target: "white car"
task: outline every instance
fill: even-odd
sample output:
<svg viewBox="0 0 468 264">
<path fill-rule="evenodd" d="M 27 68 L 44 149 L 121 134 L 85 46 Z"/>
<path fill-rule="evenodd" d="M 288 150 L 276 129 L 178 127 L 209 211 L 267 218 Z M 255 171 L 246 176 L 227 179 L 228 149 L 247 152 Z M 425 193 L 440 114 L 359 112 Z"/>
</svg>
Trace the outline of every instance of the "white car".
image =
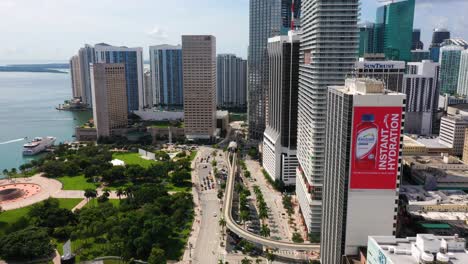
<svg viewBox="0 0 468 264">
<path fill-rule="evenodd" d="M 213 217 L 217 217 L 217 213 L 215 213 L 217 212 L 213 213 Z"/>
</svg>

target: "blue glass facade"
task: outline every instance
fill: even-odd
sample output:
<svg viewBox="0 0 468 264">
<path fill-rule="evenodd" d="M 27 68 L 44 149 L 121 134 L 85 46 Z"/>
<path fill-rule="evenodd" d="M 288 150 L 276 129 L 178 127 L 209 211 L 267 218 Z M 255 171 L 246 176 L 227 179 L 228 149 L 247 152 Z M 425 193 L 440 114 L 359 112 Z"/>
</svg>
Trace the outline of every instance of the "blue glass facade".
<svg viewBox="0 0 468 264">
<path fill-rule="evenodd" d="M 142 48 L 135 48 L 115 47 L 103 44 L 99 44 L 95 46 L 96 58 L 96 62 L 101 63 L 123 63 L 125 66 L 125 71 L 127 91 L 128 109 L 129 112 L 139 110 L 145 103 L 143 97 L 143 75 Z"/>
<path fill-rule="evenodd" d="M 170 108 L 179 108 L 183 106 L 183 88 L 182 51 L 180 46 L 160 45 L 162 46 L 154 46 L 150 47 L 150 59 L 152 75 L 153 91 L 155 91 L 154 100 L 154 105 Z"/>
</svg>

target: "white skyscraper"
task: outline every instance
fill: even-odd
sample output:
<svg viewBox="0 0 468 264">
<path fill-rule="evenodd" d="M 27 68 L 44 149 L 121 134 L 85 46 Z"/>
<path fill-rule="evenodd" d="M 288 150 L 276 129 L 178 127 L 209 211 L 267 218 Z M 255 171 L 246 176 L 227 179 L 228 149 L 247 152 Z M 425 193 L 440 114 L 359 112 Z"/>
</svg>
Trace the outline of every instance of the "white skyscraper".
<svg viewBox="0 0 468 264">
<path fill-rule="evenodd" d="M 406 94 L 407 98 L 407 105 L 405 118 L 406 122 L 405 129 L 405 133 L 425 135 L 432 134 L 433 117 L 438 108 L 439 92 L 438 82 L 439 68 L 439 63 L 433 62 L 430 60 L 423 60 L 425 61 L 408 63 L 408 74 L 404 74 L 403 89 L 402 93 Z"/>
<path fill-rule="evenodd" d="M 332 264 L 340 264 L 343 255 L 357 255 L 359 247 L 367 246 L 367 239 L 369 235 L 395 235 L 400 167 L 400 146 L 404 113 L 404 105 L 405 95 L 384 89 L 383 82 L 370 79 L 347 79 L 345 86 L 333 86 L 328 89 L 325 146 L 325 172 L 323 196 L 323 208 L 321 246 L 321 263 Z"/>
<path fill-rule="evenodd" d="M 328 86 L 337 85 L 343 85 L 347 75 L 353 72 L 358 51 L 358 32 L 359 0 L 303 0 L 301 10 L 301 24 L 302 28 L 301 49 L 302 59 L 300 67 L 298 110 L 298 148 L 297 153 L 300 166 L 297 171 L 296 182 L 296 189 L 301 211 L 309 232 L 316 234 L 320 233 L 322 210 L 322 195 L 324 171 L 325 128 L 326 116 L 326 99 Z"/>
</svg>

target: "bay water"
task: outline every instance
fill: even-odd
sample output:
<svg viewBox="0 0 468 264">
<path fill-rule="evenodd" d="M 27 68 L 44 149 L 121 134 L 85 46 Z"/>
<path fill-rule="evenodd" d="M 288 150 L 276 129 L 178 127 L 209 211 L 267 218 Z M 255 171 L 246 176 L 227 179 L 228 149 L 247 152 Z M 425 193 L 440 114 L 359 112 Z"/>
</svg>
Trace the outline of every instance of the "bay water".
<svg viewBox="0 0 468 264">
<path fill-rule="evenodd" d="M 82 124 L 92 117 L 92 111 L 80 112 L 57 111 L 55 108 L 65 100 L 70 99 L 72 95 L 70 78 L 69 74 L 45 73 L 0 72 L 0 179 L 1 177 L 1 170 L 15 168 L 35 157 L 26 157 L 22 155 L 22 146 L 34 137 L 39 137 L 52 136 L 57 137 L 56 143 L 74 140 L 73 136 L 75 127 Z"/>
</svg>

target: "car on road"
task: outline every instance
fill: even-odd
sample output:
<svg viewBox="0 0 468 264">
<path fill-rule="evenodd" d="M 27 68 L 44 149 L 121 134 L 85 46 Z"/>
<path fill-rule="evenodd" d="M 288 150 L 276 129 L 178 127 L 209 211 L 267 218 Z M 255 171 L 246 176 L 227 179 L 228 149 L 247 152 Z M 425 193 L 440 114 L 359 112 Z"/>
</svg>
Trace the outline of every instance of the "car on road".
<svg viewBox="0 0 468 264">
<path fill-rule="evenodd" d="M 217 217 L 217 213 L 215 213 L 217 212 L 213 213 L 213 217 Z"/>
</svg>

